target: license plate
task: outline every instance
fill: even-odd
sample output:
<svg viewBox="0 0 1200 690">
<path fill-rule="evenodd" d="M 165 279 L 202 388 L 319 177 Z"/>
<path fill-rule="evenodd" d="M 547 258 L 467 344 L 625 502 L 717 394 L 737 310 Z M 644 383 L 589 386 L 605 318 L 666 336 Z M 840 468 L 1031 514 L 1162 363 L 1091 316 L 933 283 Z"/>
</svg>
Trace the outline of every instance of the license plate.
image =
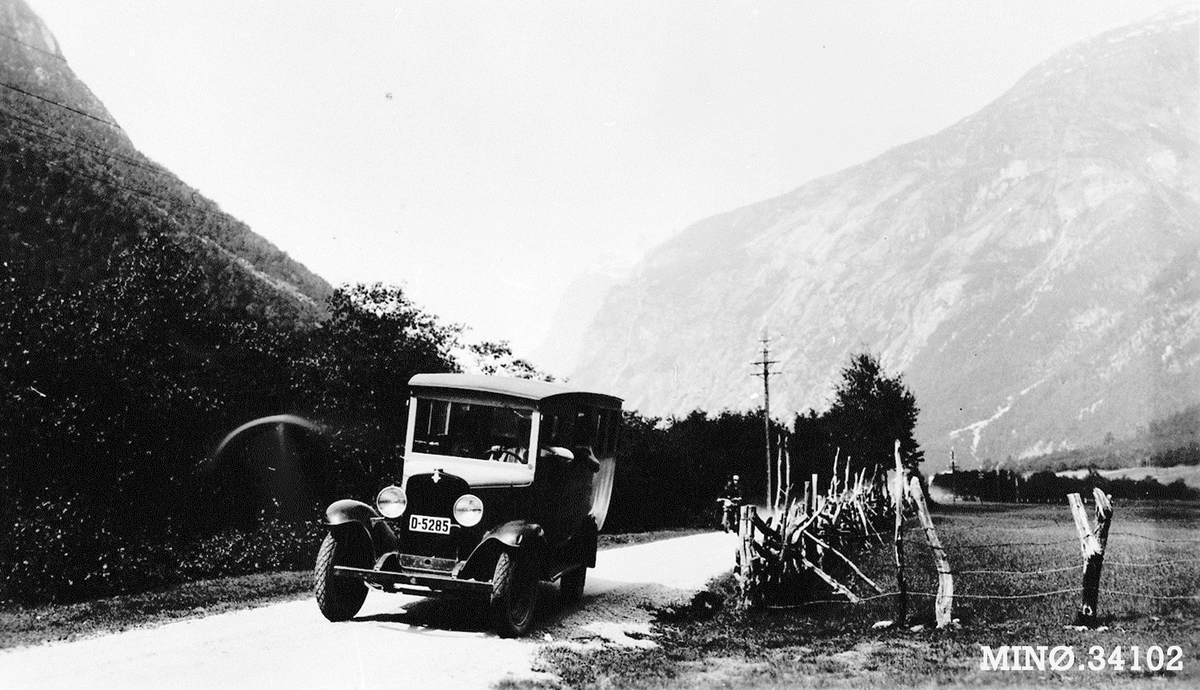
<svg viewBox="0 0 1200 690">
<path fill-rule="evenodd" d="M 445 517 L 434 517 L 418 515 L 410 515 L 409 530 L 413 531 L 442 534 L 449 534 L 451 530 L 450 519 Z"/>
</svg>

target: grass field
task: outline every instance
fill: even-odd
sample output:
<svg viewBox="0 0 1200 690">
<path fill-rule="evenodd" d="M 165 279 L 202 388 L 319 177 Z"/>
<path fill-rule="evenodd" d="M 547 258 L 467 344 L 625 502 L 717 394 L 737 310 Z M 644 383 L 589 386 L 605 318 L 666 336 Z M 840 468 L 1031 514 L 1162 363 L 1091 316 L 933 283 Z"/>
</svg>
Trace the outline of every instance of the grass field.
<svg viewBox="0 0 1200 690">
<path fill-rule="evenodd" d="M 1200 686 L 1200 600 L 1200 506 L 1185 504 L 1142 505 L 1117 503 L 1102 575 L 1099 617 L 1106 630 L 1067 630 L 1079 603 L 1083 561 L 1068 506 L 956 505 L 935 511 L 935 523 L 956 574 L 954 614 L 960 625 L 946 630 L 872 629 L 874 622 L 893 618 L 895 598 L 887 595 L 861 604 L 821 604 L 789 609 L 743 613 L 731 605 L 736 592 L 731 576 L 713 583 L 709 593 L 678 609 L 657 612 L 657 647 L 649 650 L 574 644 L 551 645 L 542 653 L 541 664 L 571 687 L 719 688 L 868 687 L 959 685 L 1118 687 Z M 1004 644 L 1071 648 L 1075 661 L 1067 670 L 982 670 L 984 644 L 995 650 Z M 931 559 L 920 532 L 910 527 L 906 548 L 909 591 L 932 593 L 936 588 Z M 895 588 L 891 545 L 877 545 L 859 555 L 860 562 L 887 591 Z M 1150 646 L 1181 648 L 1182 671 L 1146 671 L 1144 653 Z M 920 595 L 911 597 L 909 624 L 932 619 L 932 598 Z M 1088 670 L 1094 646 L 1104 651 L 1105 670 Z M 1115 671 L 1108 659 L 1119 646 L 1127 668 Z M 1132 644 L 1140 647 L 1143 671 L 1132 671 Z M 722 596 L 729 604 L 716 609 L 711 604 Z"/>
</svg>

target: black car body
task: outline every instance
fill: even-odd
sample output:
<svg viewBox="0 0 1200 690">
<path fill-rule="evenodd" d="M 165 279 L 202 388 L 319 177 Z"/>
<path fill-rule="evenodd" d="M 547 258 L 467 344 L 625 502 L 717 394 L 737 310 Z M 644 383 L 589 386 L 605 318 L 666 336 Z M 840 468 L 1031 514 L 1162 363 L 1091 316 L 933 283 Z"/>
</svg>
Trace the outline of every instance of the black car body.
<svg viewBox="0 0 1200 690">
<path fill-rule="evenodd" d="M 582 595 L 587 569 L 595 565 L 597 535 L 604 522 L 611 493 L 622 406 L 620 398 L 539 381 L 463 374 L 423 374 L 412 377 L 402 483 L 380 490 L 374 505 L 350 499 L 333 502 L 325 513 L 329 530 L 316 561 L 315 590 L 320 610 L 329 620 L 347 620 L 359 611 L 369 586 L 386 591 L 430 595 L 477 592 L 487 597 L 495 629 L 503 636 L 521 636 L 532 624 L 540 581 L 560 581 L 564 599 L 570 601 Z"/>
</svg>

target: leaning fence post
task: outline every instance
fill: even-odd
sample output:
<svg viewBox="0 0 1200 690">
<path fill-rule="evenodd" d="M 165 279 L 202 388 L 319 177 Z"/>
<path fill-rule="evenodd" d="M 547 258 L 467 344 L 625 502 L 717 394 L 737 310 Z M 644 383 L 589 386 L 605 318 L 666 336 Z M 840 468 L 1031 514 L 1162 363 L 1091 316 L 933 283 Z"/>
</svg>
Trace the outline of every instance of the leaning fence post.
<svg viewBox="0 0 1200 690">
<path fill-rule="evenodd" d="M 936 533 L 919 478 L 914 476 L 910 481 L 909 489 L 917 508 L 919 517 L 925 532 L 926 537 L 935 558 L 938 575 L 938 588 L 935 603 L 935 616 L 937 628 L 943 628 L 952 622 L 953 583 L 952 572 L 944 550 Z"/>
<path fill-rule="evenodd" d="M 1078 493 L 1067 494 L 1081 546 L 1084 561 L 1082 602 L 1073 624 L 1079 626 L 1095 627 L 1097 620 L 1099 585 L 1104 554 L 1113 511 L 1110 498 L 1097 486 L 1093 491 L 1096 508 L 1096 529 L 1091 528 L 1081 497 Z"/>
<path fill-rule="evenodd" d="M 896 568 L 897 590 L 896 618 L 895 625 L 902 626 L 907 618 L 906 600 L 907 594 L 904 574 L 903 532 L 905 487 L 904 474 L 899 452 L 900 443 L 898 439 L 895 444 L 895 459 L 897 476 L 894 485 L 894 502 L 895 522 L 894 547 Z"/>
</svg>

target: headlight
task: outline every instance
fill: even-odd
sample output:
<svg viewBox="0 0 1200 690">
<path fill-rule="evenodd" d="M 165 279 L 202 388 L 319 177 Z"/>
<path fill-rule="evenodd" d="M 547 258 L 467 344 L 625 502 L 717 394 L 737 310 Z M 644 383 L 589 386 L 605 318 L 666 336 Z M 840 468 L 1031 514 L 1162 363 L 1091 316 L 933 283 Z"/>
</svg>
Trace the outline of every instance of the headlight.
<svg viewBox="0 0 1200 690">
<path fill-rule="evenodd" d="M 403 490 L 396 486 L 392 485 L 381 490 L 376 499 L 376 506 L 380 514 L 387 518 L 397 518 L 405 512 L 407 505 L 407 498 Z"/>
<path fill-rule="evenodd" d="M 453 509 L 454 517 L 459 524 L 465 527 L 472 527 L 476 525 L 481 521 L 483 514 L 483 502 L 477 497 L 471 494 L 467 494 L 460 497 L 456 502 Z"/>
</svg>

